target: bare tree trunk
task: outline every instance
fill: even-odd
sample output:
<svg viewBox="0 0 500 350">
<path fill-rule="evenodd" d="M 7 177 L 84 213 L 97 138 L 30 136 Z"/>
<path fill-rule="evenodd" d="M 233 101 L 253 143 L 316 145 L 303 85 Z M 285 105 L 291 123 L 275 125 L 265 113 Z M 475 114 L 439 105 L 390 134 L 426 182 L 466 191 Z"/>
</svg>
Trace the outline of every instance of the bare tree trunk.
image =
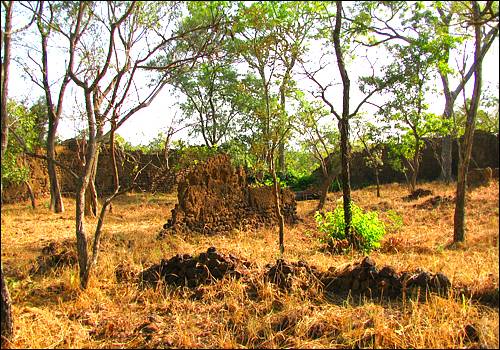
<svg viewBox="0 0 500 350">
<path fill-rule="evenodd" d="M 316 210 L 318 211 L 322 211 L 326 202 L 326 200 L 328 192 L 329 186 L 330 188 L 331 180 L 330 182 L 328 178 L 324 180 L 324 181 L 321 188 L 320 199 Z"/>
<path fill-rule="evenodd" d="M 376 184 L 377 188 L 375 189 L 378 191 L 376 191 L 378 199 L 380 196 L 380 188 L 379 175 L 379 171 L 377 167 L 375 169 Z"/>
<path fill-rule="evenodd" d="M 31 203 L 33 209 L 36 209 L 36 201 L 34 193 L 31 186 L 29 182 L 29 180 L 28 179 L 25 183 L 27 188 Z"/>
<path fill-rule="evenodd" d="M 284 175 L 286 173 L 285 154 L 285 149 L 284 140 L 282 140 L 279 144 L 278 149 L 278 153 L 279 155 L 278 160 L 278 164 L 279 172 Z"/>
<path fill-rule="evenodd" d="M 345 227 L 345 235 L 348 240 L 352 243 L 356 243 L 352 234 L 351 230 L 352 214 L 350 206 L 351 206 L 351 198 L 350 175 L 350 160 L 349 133 L 349 129 L 348 120 L 344 118 L 339 122 L 339 126 L 341 143 L 341 162 L 342 166 L 341 175 L 342 182 L 343 200 L 344 215 Z"/>
<path fill-rule="evenodd" d="M 330 170 L 330 172 L 325 174 L 324 172 L 323 174 L 325 178 L 321 188 L 320 199 L 316 210 L 318 211 L 322 211 L 326 202 L 328 191 L 332 182 L 334 179 L 336 175 L 334 175 L 332 170 Z"/>
<path fill-rule="evenodd" d="M 465 241 L 465 205 L 466 199 L 465 194 L 467 183 L 467 173 L 469 165 L 472 147 L 477 112 L 480 101 L 482 77 L 482 59 L 480 55 L 481 37 L 481 25 L 479 24 L 480 10 L 479 5 L 477 1 L 473 1 L 472 6 L 474 22 L 475 36 L 475 45 L 474 60 L 475 64 L 474 75 L 474 84 L 472 98 L 470 104 L 470 108 L 467 112 L 467 118 L 464 135 L 463 144 L 459 146 L 459 163 L 456 198 L 454 217 L 454 235 L 453 240 L 455 243 Z"/>
<path fill-rule="evenodd" d="M 274 164 L 274 157 L 270 156 L 270 170 L 273 180 L 273 192 L 276 210 L 276 213 L 279 225 L 279 242 L 280 254 L 283 255 L 284 253 L 284 218 L 281 209 L 280 190 L 276 175 Z"/>
<path fill-rule="evenodd" d="M 98 210 L 98 198 L 95 183 L 97 169 L 97 165 L 99 153 L 97 149 L 94 158 L 94 163 L 92 169 L 90 180 L 86 191 L 85 202 L 85 216 L 96 217 Z"/>
<path fill-rule="evenodd" d="M 64 206 L 62 201 L 62 197 L 58 180 L 57 175 L 55 163 L 53 161 L 55 158 L 55 141 L 57 125 L 57 120 L 49 117 L 49 124 L 47 140 L 48 173 L 49 177 L 51 199 L 50 200 L 50 210 L 52 210 L 56 213 L 60 213 L 64 212 Z"/>
<path fill-rule="evenodd" d="M 4 9 L 4 13 L 5 19 L 3 23 L 4 27 L 0 35 L 0 39 L 4 50 L 3 55 L 3 60 L 1 63 L 1 104 L 0 108 L 1 118 L 1 157 L 2 163 L 8 143 L 9 120 L 7 110 L 9 71 L 11 56 L 12 11 L 13 1 L 2 2 Z M 4 347 L 8 341 L 12 339 L 14 332 L 12 313 L 12 305 L 9 291 L 4 278 L 3 267 L 0 263 L 1 287 L 1 308 L 0 312 L 1 340 L 1 346 Z M 3 194 L 3 184 L 0 190 L 0 198 Z"/>
<path fill-rule="evenodd" d="M 343 195 L 343 200 L 345 227 L 345 235 L 351 244 L 357 246 L 357 243 L 351 233 L 351 223 L 352 219 L 351 204 L 350 171 L 349 166 L 350 158 L 349 135 L 349 110 L 350 80 L 348 76 L 343 58 L 342 50 L 340 42 L 340 37 L 342 10 L 342 1 L 336 1 L 336 20 L 333 35 L 334 47 L 336 55 L 338 68 L 342 79 L 343 89 L 343 99 L 342 116 L 339 120 L 339 124 L 341 151 L 341 160 L 342 168 L 341 175 Z"/>
</svg>

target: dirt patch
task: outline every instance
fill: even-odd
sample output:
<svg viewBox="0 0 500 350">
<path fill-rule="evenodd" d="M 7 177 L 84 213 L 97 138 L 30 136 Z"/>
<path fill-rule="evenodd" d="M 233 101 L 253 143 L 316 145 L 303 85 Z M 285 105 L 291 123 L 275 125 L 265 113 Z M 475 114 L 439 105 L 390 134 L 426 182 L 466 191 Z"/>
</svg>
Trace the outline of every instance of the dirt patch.
<svg viewBox="0 0 500 350">
<path fill-rule="evenodd" d="M 51 241 L 41 249 L 42 255 L 38 256 L 30 269 L 30 274 L 43 274 L 51 270 L 64 266 L 73 266 L 77 264 L 78 260 L 77 254 L 75 248 L 75 242 L 69 239 L 62 242 Z"/>
<path fill-rule="evenodd" d="M 179 254 L 169 259 L 163 259 L 160 264 L 156 264 L 143 271 L 139 275 L 139 281 L 141 285 L 146 286 L 156 285 L 158 282 L 163 281 L 168 285 L 177 286 L 186 286 L 190 288 L 194 288 L 203 284 L 209 284 L 226 276 L 230 276 L 235 278 L 239 278 L 246 274 L 249 267 L 252 264 L 231 254 L 226 255 L 217 251 L 215 247 L 210 247 L 206 252 L 202 252 L 197 256 L 192 256 L 188 254 Z"/>
<path fill-rule="evenodd" d="M 418 188 L 409 195 L 402 198 L 405 201 L 412 201 L 432 194 L 434 193 L 430 190 Z"/>
<path fill-rule="evenodd" d="M 159 240 L 171 232 L 183 231 L 187 230 L 205 234 L 213 234 L 230 231 L 232 229 L 256 228 L 277 222 L 272 190 L 271 186 L 253 187 L 248 186 L 244 169 L 240 167 L 236 169 L 232 166 L 228 155 L 223 154 L 214 157 L 190 169 L 178 185 L 178 202 L 172 211 L 171 217 L 164 226 L 158 236 Z M 293 224 L 297 222 L 296 204 L 293 192 L 288 189 L 281 189 L 282 211 L 287 223 Z"/>
<path fill-rule="evenodd" d="M 438 195 L 427 200 L 422 203 L 418 204 L 416 204 L 413 206 L 419 209 L 432 209 L 443 206 L 449 206 L 454 204 L 455 200 L 453 196 L 440 196 Z"/>
</svg>

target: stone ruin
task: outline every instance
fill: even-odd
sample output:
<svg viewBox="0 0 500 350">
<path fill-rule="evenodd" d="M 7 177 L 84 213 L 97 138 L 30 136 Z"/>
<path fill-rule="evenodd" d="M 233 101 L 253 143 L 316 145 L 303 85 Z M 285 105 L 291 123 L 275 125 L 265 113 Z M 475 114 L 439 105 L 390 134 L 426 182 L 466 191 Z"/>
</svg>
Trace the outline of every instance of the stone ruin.
<svg viewBox="0 0 500 350">
<path fill-rule="evenodd" d="M 205 234 L 214 234 L 229 231 L 234 228 L 238 229 L 255 228 L 270 225 L 277 222 L 277 216 L 275 210 L 273 191 L 271 186 L 254 187 L 248 184 L 246 174 L 242 167 L 235 169 L 231 164 L 229 155 L 222 154 L 211 158 L 205 162 L 192 167 L 178 183 L 178 202 L 172 211 L 171 217 L 163 227 L 158 238 L 162 238 L 169 230 L 174 232 L 188 230 Z M 298 222 L 294 192 L 284 188 L 281 192 L 281 211 L 284 216 L 286 223 L 291 224 Z"/>
</svg>

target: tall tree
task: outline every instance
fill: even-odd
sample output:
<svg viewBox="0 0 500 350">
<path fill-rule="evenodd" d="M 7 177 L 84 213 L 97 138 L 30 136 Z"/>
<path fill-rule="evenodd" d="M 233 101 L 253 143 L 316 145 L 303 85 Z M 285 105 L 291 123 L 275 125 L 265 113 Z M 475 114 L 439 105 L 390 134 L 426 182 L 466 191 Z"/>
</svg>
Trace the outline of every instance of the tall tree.
<svg viewBox="0 0 500 350">
<path fill-rule="evenodd" d="M 436 117 L 427 111 L 428 106 L 425 102 L 426 93 L 430 87 L 428 83 L 432 78 L 435 57 L 418 45 L 404 45 L 394 44 L 389 49 L 394 52 L 395 61 L 385 68 L 386 77 L 394 82 L 386 90 L 390 95 L 390 101 L 386 103 L 382 112 L 389 121 L 395 122 L 396 128 L 405 133 L 403 137 L 405 144 L 400 146 L 401 154 L 409 169 L 409 186 L 411 192 L 415 191 L 421 158 L 421 152 L 424 144 L 423 137 L 430 133 L 435 133 L 443 129 L 442 119 Z"/>
<path fill-rule="evenodd" d="M 351 226 L 352 217 L 351 208 L 350 163 L 351 152 L 349 140 L 350 130 L 349 120 L 353 117 L 357 115 L 360 109 L 365 103 L 369 103 L 369 99 L 376 93 L 385 88 L 391 81 L 385 81 L 375 76 L 374 69 L 372 71 L 372 75 L 360 78 L 364 82 L 370 82 L 373 87 L 372 89 L 361 89 L 364 96 L 352 112 L 350 106 L 351 98 L 350 100 L 351 83 L 344 58 L 346 54 L 350 53 L 348 46 L 353 40 L 353 34 L 357 32 L 354 23 L 345 19 L 343 12 L 343 6 L 341 1 L 335 1 L 335 15 L 331 15 L 331 10 L 329 4 L 323 3 L 319 12 L 321 19 L 321 26 L 319 35 L 325 39 L 328 44 L 333 44 L 334 54 L 338 71 L 342 82 L 342 106 L 340 112 L 326 93 L 328 88 L 332 86 L 333 82 L 326 84 L 322 83 L 318 77 L 318 73 L 322 72 L 325 67 L 321 62 L 323 57 L 319 60 L 320 67 L 315 70 L 308 69 L 303 65 L 306 74 L 317 87 L 317 91 L 314 96 L 323 100 L 337 120 L 340 134 L 341 169 L 341 180 L 343 195 L 343 202 L 345 226 L 345 236 L 353 246 L 357 247 L 359 243 Z"/>
<path fill-rule="evenodd" d="M 281 211 L 281 192 L 276 173 L 275 157 L 277 148 L 291 128 L 291 124 L 286 120 L 286 115 L 278 105 L 277 96 L 272 90 L 272 84 L 276 82 L 279 69 L 279 59 L 277 54 L 280 41 L 276 33 L 276 28 L 280 22 L 274 11 L 275 3 L 257 2 L 248 6 L 243 3 L 239 3 L 239 17 L 234 26 L 233 41 L 233 51 L 238 52 L 251 69 L 255 71 L 259 81 L 260 89 L 259 93 L 261 102 L 254 112 L 261 134 L 261 144 L 269 172 L 273 179 L 273 192 L 276 212 L 279 228 L 279 245 L 280 253 L 284 254 L 284 217 Z"/>
<path fill-rule="evenodd" d="M 86 143 L 85 164 L 78 176 L 76 192 L 76 232 L 80 282 L 81 288 L 85 289 L 88 285 L 90 275 L 97 262 L 101 232 L 106 211 L 106 207 L 111 201 L 105 201 L 99 216 L 92 245 L 92 257 L 89 256 L 87 235 L 84 223 L 85 194 L 95 167 L 97 151 L 100 144 L 136 112 L 148 106 L 170 80 L 172 76 L 208 53 L 210 44 L 221 39 L 217 30 L 221 17 L 214 4 L 204 3 L 187 4 L 188 18 L 180 18 L 182 3 L 166 3 L 116 2 L 98 3 L 81 2 L 68 4 L 68 15 L 74 24 L 64 33 L 69 43 L 69 74 L 72 81 L 79 87 L 83 97 L 88 130 Z M 144 71 L 156 74 L 143 90 L 138 90 L 137 83 L 140 76 L 144 77 Z M 104 134 L 104 129 L 109 120 L 113 120 L 111 132 Z"/>
<path fill-rule="evenodd" d="M 454 233 L 453 240 L 455 243 L 465 241 L 465 206 L 466 198 L 465 194 L 467 183 L 467 173 L 469 166 L 475 127 L 478 109 L 480 102 L 482 78 L 482 62 L 484 57 L 481 52 L 483 43 L 483 26 L 491 24 L 496 28 L 496 32 L 498 33 L 499 18 L 498 3 L 491 1 L 486 2 L 482 7 L 478 1 L 472 1 L 464 5 L 465 9 L 464 17 L 467 18 L 467 24 L 474 30 L 474 40 L 475 44 L 473 69 L 474 81 L 472 95 L 469 106 L 465 105 L 467 117 L 463 141 L 459 146 L 459 159 L 457 183 L 454 218 Z"/>
<path fill-rule="evenodd" d="M 239 114 L 238 104 L 240 99 L 238 92 L 238 76 L 228 60 L 219 60 L 215 63 L 212 59 L 199 65 L 191 72 L 178 76 L 175 85 L 187 98 L 186 102 L 181 104 L 181 108 L 187 117 L 193 115 L 196 122 L 192 123 L 193 133 L 202 135 L 204 141 L 207 147 L 211 147 L 219 145 L 223 140 L 228 138 L 236 126 L 236 119 Z"/>
<path fill-rule="evenodd" d="M 325 117 L 329 116 L 329 111 L 322 106 L 320 101 L 316 101 L 310 102 L 300 97 L 300 106 L 298 111 L 297 130 L 304 139 L 303 143 L 309 151 L 319 163 L 323 178 L 320 191 L 320 197 L 316 211 L 322 211 L 326 202 L 328 191 L 332 182 L 340 173 L 341 166 L 340 165 L 339 138 L 338 131 L 330 124 L 323 125 Z"/>
<path fill-rule="evenodd" d="M 11 43 L 13 34 L 23 31 L 33 23 L 34 17 L 25 25 L 19 28 L 13 28 L 13 13 L 14 1 L 1 1 L 1 9 L 4 15 L 3 26 L 0 26 L 0 44 L 2 56 L 1 63 L 1 99 L 0 103 L 1 131 L 1 161 L 3 165 L 5 152 L 8 144 L 9 128 L 9 117 L 7 109 L 8 94 L 11 57 Z M 14 330 L 13 325 L 11 300 L 8 288 L 5 279 L 3 271 L 3 265 L 0 263 L 1 295 L 1 309 L 0 314 L 1 338 L 2 348 L 5 342 L 12 340 Z M 0 198 L 3 193 L 3 185 L 0 184 Z"/>
<path fill-rule="evenodd" d="M 452 79 L 457 77 L 457 69 L 453 68 L 451 62 L 452 54 L 465 47 L 466 40 L 469 36 L 463 25 L 464 19 L 460 11 L 468 2 L 458 1 L 412 2 L 401 1 L 383 2 L 361 1 L 357 3 L 363 16 L 352 19 L 355 24 L 359 33 L 366 33 L 355 41 L 367 46 L 372 46 L 397 41 L 416 46 L 437 58 L 434 62 L 441 79 L 445 104 L 442 116 L 446 124 L 453 120 L 454 104 L 473 74 L 475 62 L 467 67 L 457 67 L 466 73 L 453 85 Z M 440 178 L 448 183 L 452 180 L 452 140 L 456 135 L 448 134 L 443 137 L 440 159 L 441 171 Z M 483 58 L 498 35 L 498 27 L 492 25 L 482 38 L 480 56 Z M 492 7 L 495 2 L 487 1 L 485 7 Z"/>
</svg>

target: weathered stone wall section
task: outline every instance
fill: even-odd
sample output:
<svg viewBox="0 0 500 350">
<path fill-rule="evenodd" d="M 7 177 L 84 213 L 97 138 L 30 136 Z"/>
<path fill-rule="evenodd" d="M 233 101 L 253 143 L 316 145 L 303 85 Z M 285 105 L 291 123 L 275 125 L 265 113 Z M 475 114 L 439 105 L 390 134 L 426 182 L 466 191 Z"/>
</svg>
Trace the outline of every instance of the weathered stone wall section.
<svg viewBox="0 0 500 350">
<path fill-rule="evenodd" d="M 229 155 L 222 154 L 211 158 L 205 162 L 192 167 L 178 183 L 178 202 L 172 211 L 172 216 L 164 226 L 165 229 L 171 229 L 175 231 L 187 229 L 204 234 L 213 234 L 221 232 L 226 232 L 234 228 L 239 229 L 269 225 L 277 222 L 272 188 L 267 186 L 257 187 L 249 187 L 246 181 L 246 173 L 242 167 L 234 168 L 231 163 Z M 297 222 L 296 204 L 293 192 L 287 189 L 281 189 L 282 209 L 286 222 L 291 224 Z"/>
</svg>

